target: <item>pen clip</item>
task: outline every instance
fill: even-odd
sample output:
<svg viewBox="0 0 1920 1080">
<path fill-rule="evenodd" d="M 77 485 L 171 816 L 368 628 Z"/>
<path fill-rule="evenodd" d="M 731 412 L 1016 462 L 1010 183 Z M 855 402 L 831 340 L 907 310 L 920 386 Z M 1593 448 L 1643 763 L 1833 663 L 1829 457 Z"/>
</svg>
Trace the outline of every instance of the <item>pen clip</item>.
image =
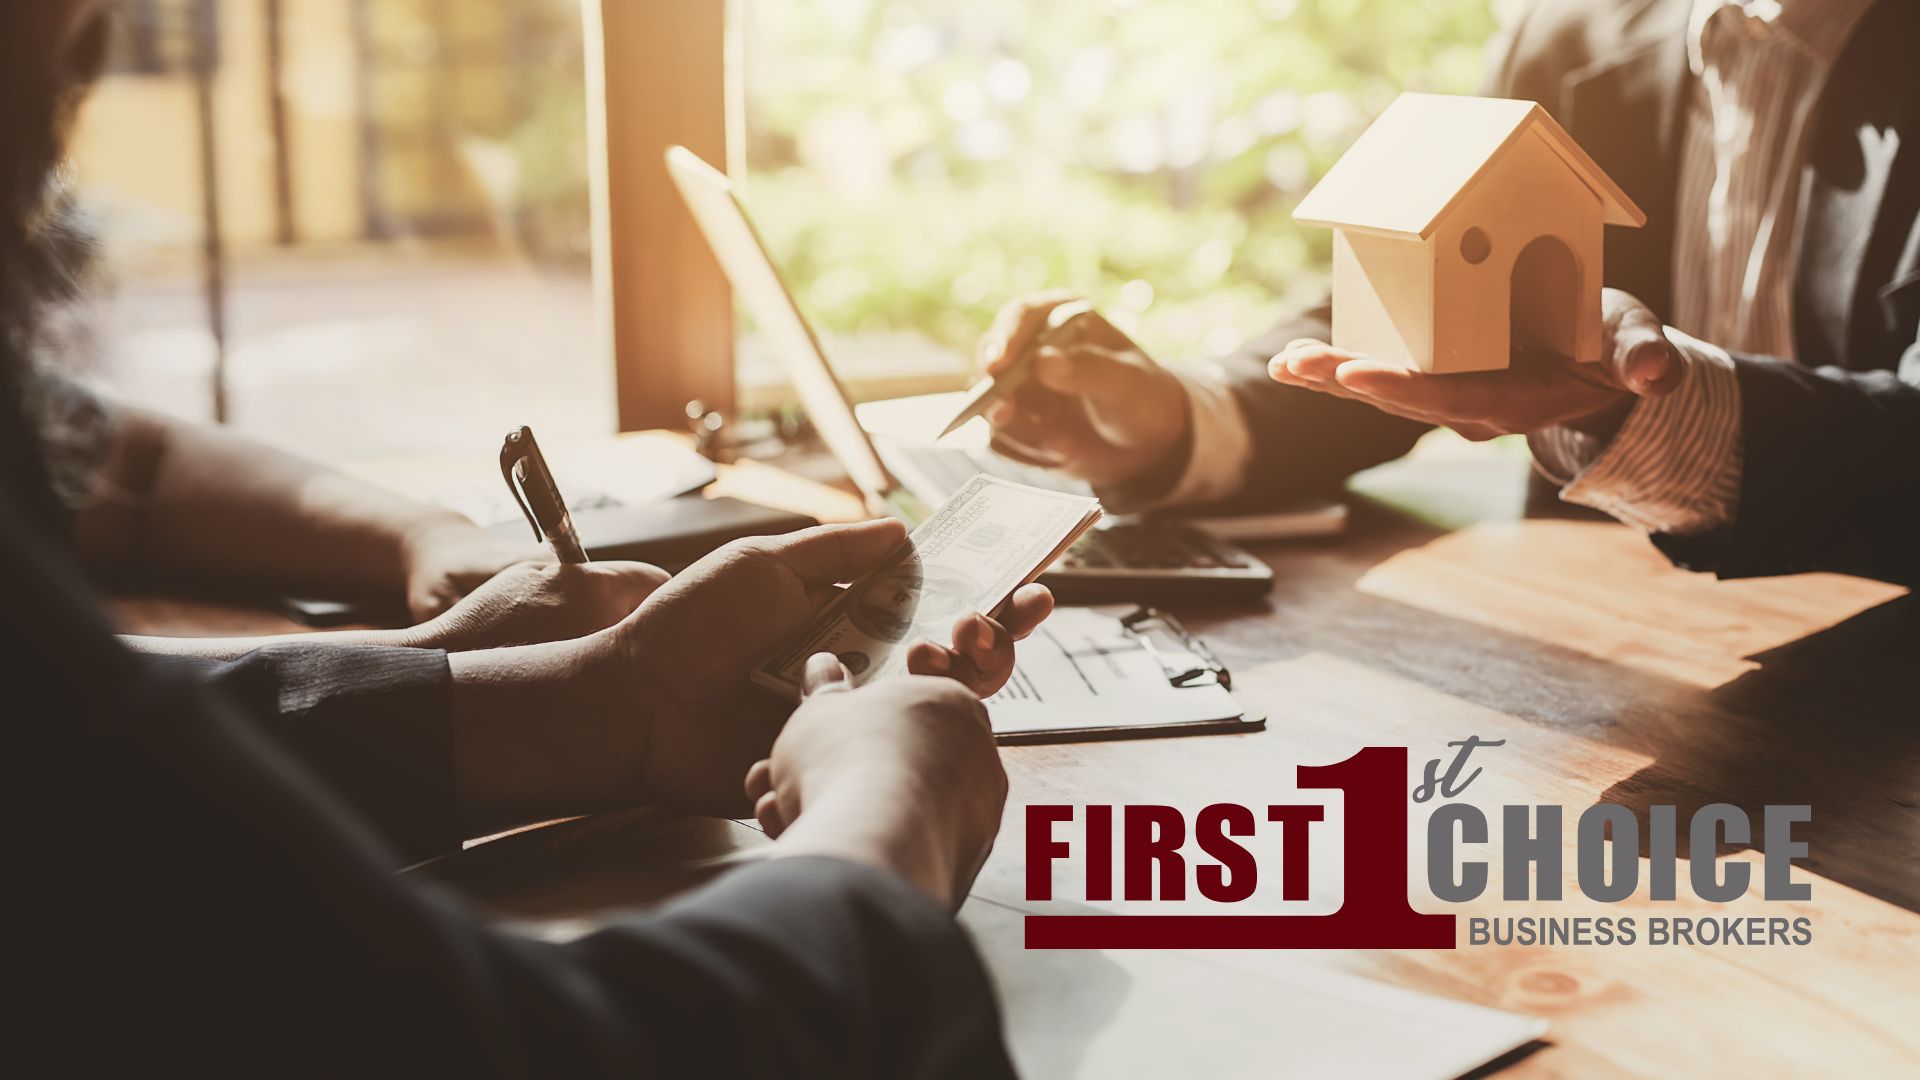
<svg viewBox="0 0 1920 1080">
<path fill-rule="evenodd" d="M 523 427 L 507 434 L 500 455 L 500 466 L 505 481 L 533 531 L 536 542 L 543 542 L 547 539 L 522 488 L 527 452 L 524 448 L 529 442 L 530 429 Z"/>
<path fill-rule="evenodd" d="M 537 536 L 547 541 L 561 562 L 573 564 L 589 562 L 589 557 L 574 527 L 566 504 L 529 427 L 524 426 L 506 436 L 500 458 L 503 474 L 518 503 L 533 525 Z"/>
</svg>

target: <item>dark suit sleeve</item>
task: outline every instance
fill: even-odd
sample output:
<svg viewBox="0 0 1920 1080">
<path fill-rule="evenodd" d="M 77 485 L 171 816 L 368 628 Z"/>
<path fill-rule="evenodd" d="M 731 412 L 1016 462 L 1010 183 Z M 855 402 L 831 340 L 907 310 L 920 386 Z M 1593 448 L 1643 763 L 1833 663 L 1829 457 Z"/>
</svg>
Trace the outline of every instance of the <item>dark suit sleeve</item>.
<svg viewBox="0 0 1920 1080">
<path fill-rule="evenodd" d="M 655 1042 L 646 1052 L 661 1075 L 998 1078 L 1013 1075 L 1001 1045 L 997 1010 L 981 967 L 951 919 L 911 887 L 892 875 L 833 859 L 775 860 L 735 872 L 653 917 L 606 930 L 571 946 L 568 959 L 597 976 L 617 1011 L 650 1018 Z"/>
<path fill-rule="evenodd" d="M 1699 537 L 1655 536 L 1655 543 L 1678 564 L 1732 579 L 1823 570 L 1920 586 L 1920 389 L 1890 371 L 1849 372 L 1833 367 L 1810 369 L 1786 361 L 1734 356 L 1741 389 L 1744 460 L 1740 504 L 1735 523 Z M 1902 370 L 1920 374 L 1920 342 L 1908 349 Z"/>
<path fill-rule="evenodd" d="M 68 564 L 0 493 L 0 685 L 7 689 L 0 787 L 10 831 L 9 888 L 0 891 L 0 919 L 9 928 L 9 979 L 34 991 L 12 1006 L 13 1031 L 0 1057 L 17 1076 L 351 1076 L 1010 1077 L 986 976 L 960 931 L 928 898 L 883 872 L 829 859 L 783 859 L 735 871 L 666 909 L 562 946 L 490 928 L 454 898 L 396 871 L 402 860 L 356 806 L 299 758 L 267 724 L 179 666 L 154 664 L 118 644 Z M 281 663 L 277 696 L 305 679 L 343 704 L 343 667 L 318 674 Z M 389 687 L 431 688 L 430 659 L 413 658 Z M 327 709 L 286 712 L 307 723 Z M 226 680 L 244 699 L 260 691 Z"/>
<path fill-rule="evenodd" d="M 1288 343 L 1299 338 L 1329 339 L 1331 308 L 1325 305 L 1284 322 L 1250 341 L 1220 364 L 1251 437 L 1252 453 L 1240 488 L 1230 496 L 1209 504 L 1179 507 L 1175 513 L 1200 515 L 1256 512 L 1307 496 L 1338 493 L 1349 474 L 1404 455 L 1429 426 L 1381 412 L 1368 405 L 1274 382 L 1267 374 L 1267 361 Z M 1098 491 L 1108 505 L 1121 512 L 1163 500 L 1190 466 L 1192 435 L 1160 465 L 1129 482 Z"/>
<path fill-rule="evenodd" d="M 1323 306 L 1286 321 L 1253 340 L 1222 362 L 1236 401 L 1250 429 L 1254 452 L 1239 492 L 1211 506 L 1195 508 L 1198 513 L 1251 512 L 1305 496 L 1338 492 L 1349 474 L 1404 455 L 1430 426 L 1385 413 L 1362 403 L 1276 383 L 1267 374 L 1267 361 L 1290 342 L 1299 338 L 1330 339 L 1331 308 Z"/>
<path fill-rule="evenodd" d="M 410 864 L 457 849 L 465 837 L 458 818 L 453 765 L 451 674 L 444 651 L 435 650 L 308 644 L 292 641 L 260 648 L 229 661 L 157 655 L 151 661 L 159 668 L 183 672 L 222 692 L 376 824 Z"/>
</svg>

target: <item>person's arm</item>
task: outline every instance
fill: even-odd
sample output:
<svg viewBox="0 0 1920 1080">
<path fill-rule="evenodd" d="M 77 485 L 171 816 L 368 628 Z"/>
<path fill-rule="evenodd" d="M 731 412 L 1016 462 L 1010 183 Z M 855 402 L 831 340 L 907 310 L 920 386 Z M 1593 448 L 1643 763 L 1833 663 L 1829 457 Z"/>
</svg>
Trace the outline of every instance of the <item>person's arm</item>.
<svg viewBox="0 0 1920 1080">
<path fill-rule="evenodd" d="M 795 1076 L 1011 1078 L 991 988 L 967 940 L 946 914 L 948 898 L 886 864 L 891 842 L 820 847 L 776 840 L 769 860 L 735 870 L 662 908 L 561 946 L 486 925 L 475 911 L 410 873 L 350 806 L 225 696 L 118 647 L 78 579 L 0 492 L 0 620 L 12 645 L 0 653 L 0 679 L 8 688 L 10 814 L 22 826 L 5 907 L 10 921 L 36 928 L 9 955 L 10 974 L 33 987 L 8 1058 L 28 1074 L 123 1075 L 165 1065 L 204 1075 L 277 1075 L 294 1062 L 315 1075 L 423 1074 L 773 1078 Z M 835 799 L 873 796 L 854 816 L 919 830 L 927 848 L 961 854 L 944 879 L 958 883 L 985 845 L 976 804 L 1003 789 L 989 732 L 936 685 L 893 708 L 932 712 L 873 732 L 903 769 L 929 760 L 972 764 L 938 769 L 932 779 L 965 796 L 952 806 L 923 800 L 911 822 L 883 802 L 886 790 L 838 784 L 834 753 L 802 755 L 797 776 L 825 821 Z M 390 669 L 408 650 L 365 650 L 361 662 Z M 431 687 L 434 654 L 423 654 L 412 686 Z M 875 739 L 850 747 L 871 759 Z"/>
<path fill-rule="evenodd" d="M 736 542 L 689 568 L 611 628 L 572 640 L 453 653 L 397 648 L 364 648 L 294 639 L 271 643 L 229 661 L 167 656 L 162 666 L 190 669 L 236 697 L 311 767 L 316 768 L 418 860 L 454 849 L 462 839 L 532 822 L 648 803 L 737 817 L 752 810 L 740 784 L 750 765 L 765 757 L 793 705 L 748 685 L 749 671 L 800 631 L 840 581 L 851 580 L 876 564 L 904 538 L 899 522 L 881 521 Z M 910 672 L 943 677 L 983 697 L 997 691 L 1011 673 L 1014 645 L 1051 611 L 1051 596 L 1037 584 L 1019 591 L 998 622 L 975 613 L 956 621 L 951 648 L 920 641 L 907 654 Z"/>
<path fill-rule="evenodd" d="M 578 641 L 450 655 L 458 794 L 468 835 L 480 835 L 532 821 L 636 804 L 664 804 L 713 815 L 740 817 L 753 809 L 740 784 L 752 764 L 766 757 L 792 710 L 791 703 L 749 685 L 751 669 L 791 641 L 843 581 L 856 580 L 897 546 L 905 534 L 898 521 L 884 520 L 737 541 L 678 575 L 618 626 Z M 1051 595 L 1038 585 L 1021 589 L 998 622 L 975 613 L 956 622 L 951 649 L 923 642 L 908 652 L 908 668 L 915 674 L 941 676 L 983 698 L 999 690 L 1011 673 L 1014 642 L 1030 633 L 1051 610 Z"/>
<path fill-rule="evenodd" d="M 1731 358 L 1740 389 L 1740 421 L 1744 442 L 1737 514 L 1725 525 L 1698 535 L 1655 535 L 1654 542 L 1678 564 L 1732 578 L 1822 570 L 1920 587 L 1920 341 L 1907 349 L 1899 371 L 1850 372 L 1831 367 L 1812 369 L 1773 359 L 1735 355 Z"/>
<path fill-rule="evenodd" d="M 1348 474 L 1404 454 L 1426 427 L 1361 406 L 1274 384 L 1264 376 L 1266 360 L 1293 338 L 1324 332 L 1325 309 L 1282 324 L 1224 362 L 1163 368 L 1115 327 L 1095 315 L 1073 343 L 1039 351 L 1033 382 L 988 412 L 996 450 L 1010 457 L 1086 479 L 1114 511 L 1126 512 L 1172 506 L 1192 507 L 1205 512 L 1235 512 L 1269 507 L 1293 498 L 1336 490 Z M 1048 313 L 1072 294 L 1053 292 L 1015 299 L 1004 306 L 978 349 L 983 371 L 1000 373 L 1043 326 Z"/>
<path fill-rule="evenodd" d="M 1399 416 L 1363 403 L 1339 399 L 1276 383 L 1268 374 L 1268 362 L 1295 340 L 1329 336 L 1332 310 L 1325 304 L 1285 321 L 1248 342 L 1220 365 L 1250 436 L 1250 452 L 1240 480 L 1219 501 L 1195 508 L 1198 513 L 1247 512 L 1305 496 L 1338 492 L 1349 475 L 1404 455 L 1433 425 Z"/>
<path fill-rule="evenodd" d="M 1914 585 L 1920 578 L 1920 345 L 1909 346 L 1898 372 L 1810 369 L 1776 359 L 1735 356 L 1667 329 L 1634 297 L 1610 288 L 1603 293 L 1603 344 L 1600 362 L 1580 365 L 1564 358 L 1516 356 L 1509 370 L 1433 377 L 1314 342 L 1298 343 L 1272 362 L 1275 380 L 1452 428 L 1471 439 L 1518 432 L 1531 435 L 1540 465 L 1565 485 L 1562 496 L 1601 508 L 1653 534 L 1654 542 L 1679 565 L 1735 578 L 1827 570 Z"/>
<path fill-rule="evenodd" d="M 432 618 L 512 562 L 549 558 L 540 548 L 501 541 L 455 512 L 418 503 L 245 438 L 133 408 L 115 409 L 113 434 L 93 500 L 77 512 L 73 530 L 82 561 L 95 568 L 132 568 L 256 580 L 299 586 L 372 588 L 404 595 L 416 619 Z"/>
<path fill-rule="evenodd" d="M 1606 422 L 1558 423 L 1527 433 L 1537 473 L 1559 487 L 1561 500 L 1599 510 L 1646 533 L 1691 536 L 1716 530 L 1734 519 L 1738 513 L 1743 451 L 1740 386 L 1731 357 L 1723 350 L 1671 328 L 1662 330 L 1678 373 L 1665 394 L 1622 399 L 1630 408 L 1612 410 Z"/>
<path fill-rule="evenodd" d="M 371 646 L 467 651 L 581 638 L 616 624 L 637 607 L 670 576 L 650 564 L 622 561 L 564 564 L 549 561 L 518 563 L 499 572 L 441 614 L 410 627 L 313 632 L 295 635 L 218 638 L 196 638 L 123 635 L 123 641 L 139 652 L 230 661 L 254 650 L 296 642 L 306 645 Z"/>
</svg>

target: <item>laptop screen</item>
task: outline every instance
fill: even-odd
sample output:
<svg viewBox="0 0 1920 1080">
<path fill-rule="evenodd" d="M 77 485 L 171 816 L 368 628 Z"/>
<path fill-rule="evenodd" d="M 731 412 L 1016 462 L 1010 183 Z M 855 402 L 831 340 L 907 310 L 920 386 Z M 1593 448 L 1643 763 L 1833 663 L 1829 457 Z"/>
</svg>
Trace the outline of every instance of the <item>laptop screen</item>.
<svg viewBox="0 0 1920 1080">
<path fill-rule="evenodd" d="M 749 218 L 735 197 L 729 179 L 683 147 L 674 146 L 666 154 L 667 167 L 727 277 L 776 353 L 824 441 L 868 500 L 871 510 L 884 510 L 899 485 L 884 467 L 837 378 L 833 375 L 816 335 L 803 317 Z"/>
</svg>

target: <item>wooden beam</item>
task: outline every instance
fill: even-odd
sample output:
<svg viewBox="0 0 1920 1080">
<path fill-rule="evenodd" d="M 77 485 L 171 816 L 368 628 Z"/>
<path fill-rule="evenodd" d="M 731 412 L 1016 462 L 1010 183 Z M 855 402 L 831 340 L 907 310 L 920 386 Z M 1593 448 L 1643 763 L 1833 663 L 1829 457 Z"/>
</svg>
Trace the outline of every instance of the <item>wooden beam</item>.
<svg viewBox="0 0 1920 1080">
<path fill-rule="evenodd" d="M 283 0 L 265 0 L 266 72 L 274 173 L 276 242 L 282 246 L 294 244 L 297 237 L 292 185 L 291 141 L 286 104 L 284 66 Z"/>
<path fill-rule="evenodd" d="M 603 343 L 614 364 L 619 430 L 685 427 L 685 404 L 694 398 L 730 416 L 734 405 L 733 351 L 734 321 L 729 285 L 667 174 L 663 159 L 665 148 L 679 143 L 724 171 L 727 160 L 724 0 L 586 0 L 585 10 L 591 177 L 593 186 L 595 283 Z"/>
</svg>

